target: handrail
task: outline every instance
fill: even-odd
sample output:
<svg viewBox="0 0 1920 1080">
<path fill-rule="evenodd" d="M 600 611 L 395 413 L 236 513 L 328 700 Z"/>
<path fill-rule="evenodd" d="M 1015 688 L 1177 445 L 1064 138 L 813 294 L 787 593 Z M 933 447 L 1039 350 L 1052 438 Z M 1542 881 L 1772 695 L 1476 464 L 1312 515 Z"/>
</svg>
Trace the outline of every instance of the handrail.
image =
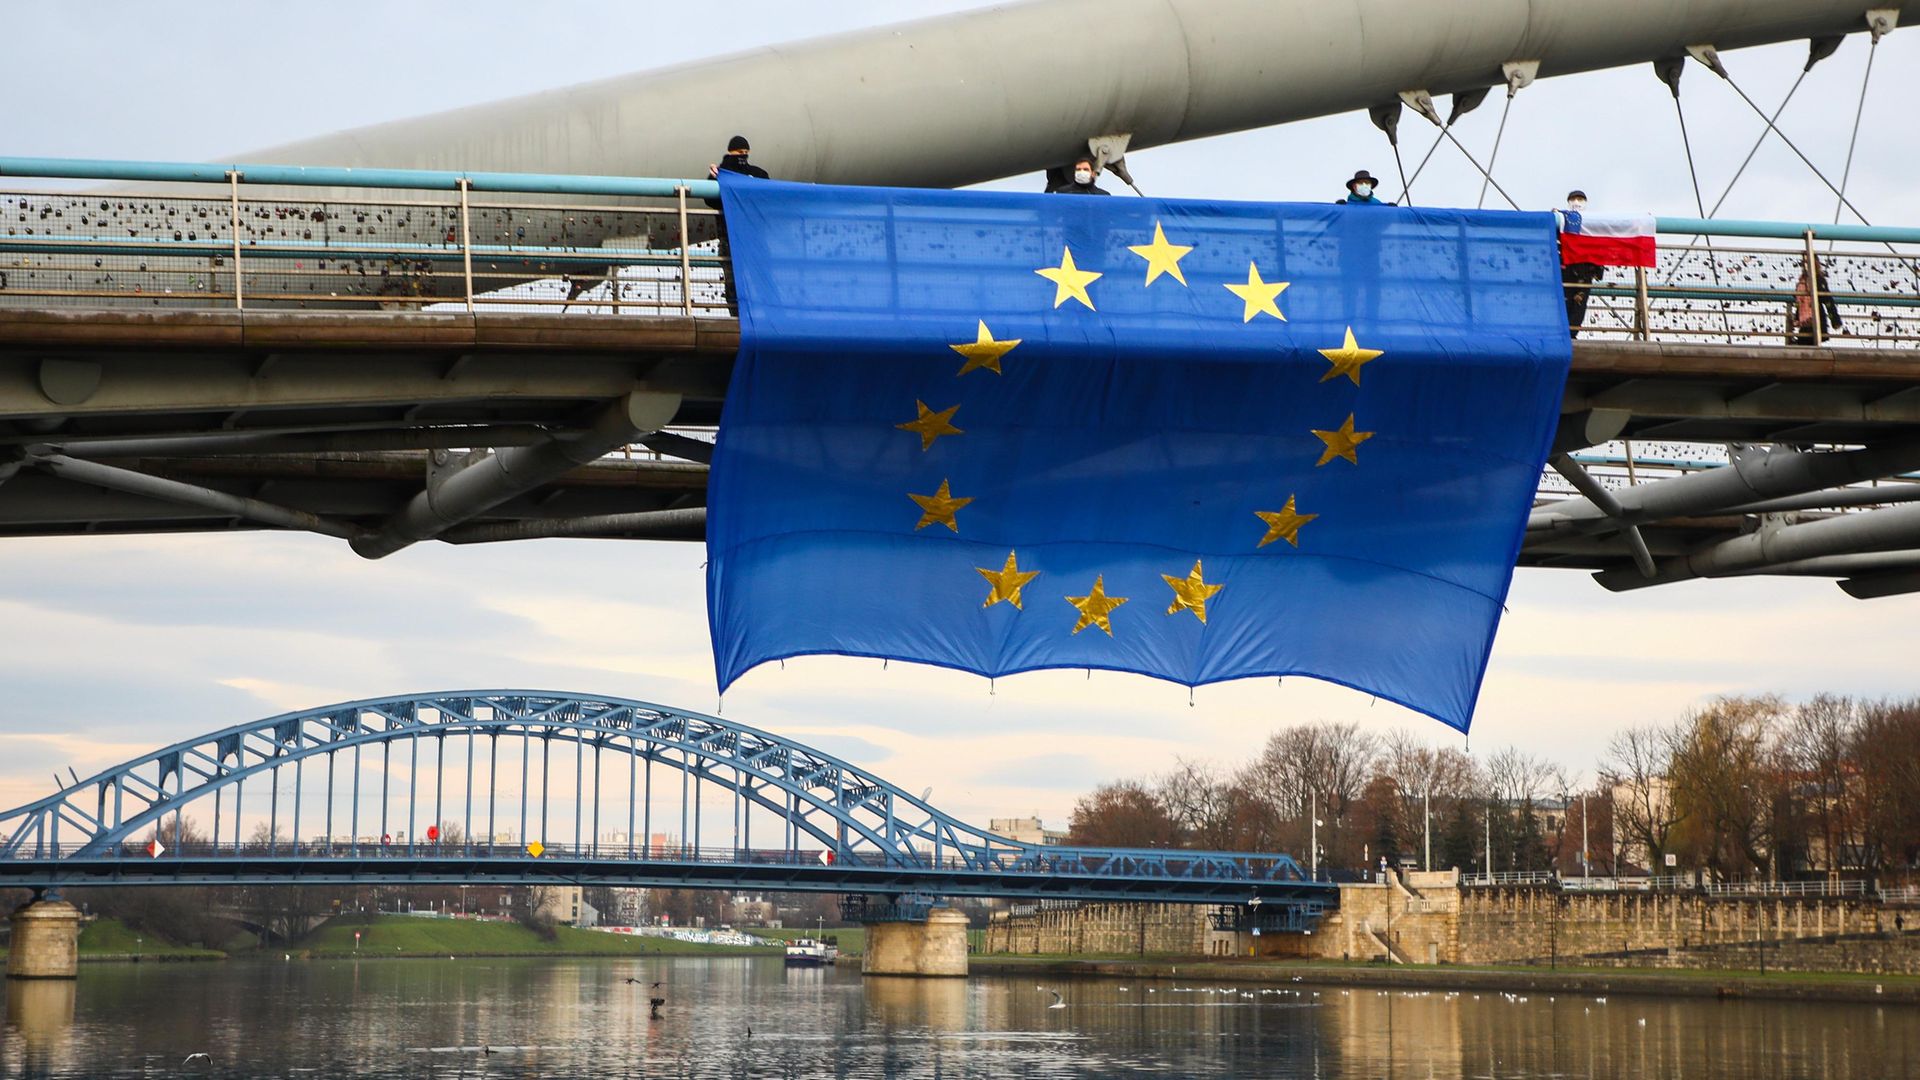
<svg viewBox="0 0 1920 1080">
<path fill-rule="evenodd" d="M 683 186 L 693 198 L 718 198 L 719 185 L 713 180 L 571 174 L 271 165 L 255 163 L 204 163 L 18 156 L 0 156 L 0 177 L 224 184 L 312 187 L 345 187 L 455 191 L 464 180 L 470 191 L 621 196 L 671 198 Z M 1655 229 L 1662 234 L 1802 240 L 1810 234 L 1817 240 L 1920 244 L 1920 228 L 1908 227 L 1658 216 Z"/>
<path fill-rule="evenodd" d="M 694 198 L 717 198 L 720 186 L 711 180 L 530 173 L 268 165 L 264 164 L 157 162 L 125 160 L 0 156 L 0 177 L 182 183 L 212 183 L 309 187 L 459 190 L 463 180 L 471 191 L 672 198 L 682 187 Z"/>
<path fill-rule="evenodd" d="M 1751 220 L 1660 216 L 1655 219 L 1657 233 L 1670 234 L 1804 240 L 1810 232 L 1814 240 L 1857 241 L 1879 243 L 1899 243 L 1920 244 L 1920 228 L 1841 224 L 1778 222 Z"/>
</svg>

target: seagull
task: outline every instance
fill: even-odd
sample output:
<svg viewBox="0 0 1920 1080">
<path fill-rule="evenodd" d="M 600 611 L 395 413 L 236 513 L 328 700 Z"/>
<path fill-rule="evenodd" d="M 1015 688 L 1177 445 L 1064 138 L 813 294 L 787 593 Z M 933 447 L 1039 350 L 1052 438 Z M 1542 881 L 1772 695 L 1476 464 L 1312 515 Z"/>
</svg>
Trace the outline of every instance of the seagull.
<svg viewBox="0 0 1920 1080">
<path fill-rule="evenodd" d="M 211 1059 L 209 1054 L 204 1052 L 197 1052 L 189 1055 L 182 1063 L 182 1067 L 199 1062 L 211 1063 Z"/>
<path fill-rule="evenodd" d="M 1608 998 L 1604 996 L 1598 996 L 1594 998 L 1595 1003 L 1603 1005 L 1607 1004 Z"/>
<path fill-rule="evenodd" d="M 1056 990 L 1047 990 L 1055 998 L 1054 1003 L 1046 1007 L 1049 1009 L 1061 1009 L 1065 1008 L 1064 1000 L 1061 994 Z"/>
</svg>

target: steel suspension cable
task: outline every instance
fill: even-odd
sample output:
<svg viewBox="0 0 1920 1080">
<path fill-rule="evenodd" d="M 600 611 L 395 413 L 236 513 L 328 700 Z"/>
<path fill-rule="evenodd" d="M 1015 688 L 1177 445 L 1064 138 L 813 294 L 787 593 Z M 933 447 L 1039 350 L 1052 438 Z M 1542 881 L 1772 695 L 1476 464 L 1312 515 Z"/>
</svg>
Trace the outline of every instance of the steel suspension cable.
<svg viewBox="0 0 1920 1080">
<path fill-rule="evenodd" d="M 1851 166 L 1853 162 L 1870 82 L 1880 37 L 1876 34 L 1872 39 L 1865 67 L 1841 183 L 1834 213 L 1834 223 L 1838 225 L 1845 203 L 1845 192 L 1850 180 Z"/>
<path fill-rule="evenodd" d="M 1409 184 L 1398 145 L 1397 138 L 1391 138 L 1390 143 L 1396 164 L 1396 168 L 1402 185 L 1401 199 L 1405 200 L 1404 205 L 1411 206 Z"/>
<path fill-rule="evenodd" d="M 1517 92 L 1510 86 L 1504 102 L 1501 116 L 1487 166 L 1487 174 L 1483 179 L 1483 183 L 1475 209 L 1483 209 L 1487 191 L 1491 181 L 1491 171 L 1496 164 L 1512 102 Z"/>
<path fill-rule="evenodd" d="M 1695 197 L 1697 211 L 1703 218 L 1707 216 L 1702 195 L 1694 156 L 1691 150 L 1690 138 L 1676 82 L 1673 97 L 1693 192 Z M 1716 288 L 1722 285 L 1718 266 L 1713 257 L 1713 245 L 1710 237 L 1702 237 L 1708 252 L 1708 263 Z M 1732 341 L 1731 328 L 1724 301 L 1718 303 L 1724 333 L 1730 345 Z"/>
<path fill-rule="evenodd" d="M 1721 73 L 1722 77 L 1748 107 L 1767 121 L 1767 130 L 1775 134 L 1836 196 L 1840 207 L 1851 211 L 1864 226 L 1873 224 L 1863 212 L 1848 199 L 1843 188 L 1835 185 L 1790 138 L 1774 124 L 1730 74 Z M 1902 255 L 1894 244 L 1886 242 L 1880 244 L 1897 257 Z M 1920 267 L 1908 262 L 1906 267 L 1920 280 Z M 1863 90 L 1860 107 L 1863 111 L 1865 86 Z M 1849 163 L 1853 153 L 1850 146 Z M 1869 62 L 1873 59 L 1870 51 Z"/>
<path fill-rule="evenodd" d="M 1444 138 L 1444 126 L 1441 134 L 1437 135 L 1419 164 L 1416 168 L 1411 178 L 1405 181 L 1403 196 L 1410 199 L 1410 184 L 1418 180 Z"/>
<path fill-rule="evenodd" d="M 1706 212 L 1703 216 L 1709 218 L 1715 217 L 1768 136 L 1769 129 L 1764 128 L 1716 201 L 1711 211 Z M 1696 236 L 1682 252 L 1680 257 L 1670 269 L 1664 284 L 1673 285 L 1679 271 L 1688 262 L 1702 237 Z M 1803 70 L 1773 115 L 1773 120 L 1777 120 L 1798 91 L 1808 71 Z"/>
</svg>

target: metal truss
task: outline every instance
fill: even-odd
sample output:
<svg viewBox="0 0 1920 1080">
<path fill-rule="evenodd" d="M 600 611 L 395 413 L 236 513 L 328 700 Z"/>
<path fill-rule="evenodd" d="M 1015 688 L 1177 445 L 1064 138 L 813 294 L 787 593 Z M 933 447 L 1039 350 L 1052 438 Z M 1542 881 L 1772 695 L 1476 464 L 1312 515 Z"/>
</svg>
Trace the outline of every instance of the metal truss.
<svg viewBox="0 0 1920 1080">
<path fill-rule="evenodd" d="M 385 881 L 578 881 L 886 893 L 1221 901 L 1330 893 L 1287 855 L 1041 846 L 1018 842 L 963 823 L 865 770 L 803 745 L 745 725 L 639 701 L 548 692 L 495 690 L 452 692 L 350 702 L 229 727 L 125 762 L 0 816 L 0 881 L 18 884 Z M 559 836 L 530 852 L 526 840 L 551 835 L 549 785 L 554 745 L 574 753 L 570 843 Z M 732 845 L 701 848 L 701 813 L 718 802 L 730 806 Z M 465 754 L 465 786 L 456 817 L 443 800 L 449 741 Z M 499 804 L 499 754 L 519 742 L 518 800 Z M 314 825 L 309 785 L 325 767 L 324 834 L 303 840 L 303 810 Z M 212 838 L 198 839 L 180 825 L 189 807 L 211 810 Z M 779 846 L 755 846 L 751 832 L 755 814 L 780 824 Z M 420 838 L 421 817 L 458 826 L 459 837 Z M 626 785 L 601 783 L 605 756 L 627 763 Z M 653 822 L 678 819 L 679 842 L 656 843 Z M 680 775 L 679 799 L 653 781 L 656 765 Z M 422 743 L 433 754 L 430 806 L 420 770 Z M 624 824 L 624 843 L 602 839 L 601 823 Z M 362 758 L 372 751 L 380 758 L 366 791 Z M 486 790 L 475 787 L 476 758 L 485 753 Z M 520 823 L 516 840 L 502 842 L 501 821 Z M 334 791 L 340 762 L 346 762 L 351 781 Z M 541 773 L 535 800 L 530 772 L 537 751 Z M 361 813 L 377 783 L 378 813 Z M 670 814 L 660 815 L 655 792 L 665 790 Z M 167 846 L 157 857 L 143 847 L 153 837 Z"/>
</svg>

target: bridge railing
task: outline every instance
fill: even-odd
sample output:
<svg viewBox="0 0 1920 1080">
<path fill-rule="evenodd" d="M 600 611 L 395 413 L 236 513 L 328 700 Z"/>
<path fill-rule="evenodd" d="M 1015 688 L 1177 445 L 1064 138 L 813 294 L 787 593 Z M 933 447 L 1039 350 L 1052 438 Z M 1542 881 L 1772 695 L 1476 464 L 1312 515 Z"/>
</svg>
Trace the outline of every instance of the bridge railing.
<svg viewBox="0 0 1920 1080">
<path fill-rule="evenodd" d="M 1658 254 L 1655 268 L 1610 268 L 1593 288 L 1581 336 L 1613 340 L 1686 341 L 1739 345 L 1833 345 L 1862 348 L 1916 347 L 1920 341 L 1920 229 L 1665 217 L 1657 219 Z M 1830 302 L 1833 311 L 1825 318 L 1810 317 Z M 1809 265 L 1819 267 L 1816 275 L 1805 274 Z"/>
<path fill-rule="evenodd" d="M 242 309 L 247 308 L 406 311 L 433 309 L 660 314 L 721 317 L 728 314 L 717 211 L 704 202 L 718 190 L 711 181 L 511 174 L 0 159 L 0 306 Z M 114 184 L 77 191 L 20 190 L 8 177 L 83 179 Z"/>
<path fill-rule="evenodd" d="M 1291 858 L 1284 855 L 1060 847 L 1040 855 L 1007 854 L 997 859 L 919 852 L 909 860 L 890 853 L 859 849 L 704 847 L 686 845 L 566 844 L 543 844 L 537 857 L 522 842 L 448 841 L 340 837 L 325 839 L 232 842 L 191 839 L 165 845 L 158 855 L 150 853 L 145 839 L 100 849 L 81 843 L 33 844 L 0 861 L 0 879 L 6 865 L 77 863 L 159 864 L 218 861 L 352 862 L 505 860 L 545 863 L 662 863 L 740 867 L 784 867 L 838 870 L 863 869 L 1049 876 L 1152 878 L 1167 880 L 1244 881 L 1250 884 L 1305 881 Z"/>
<path fill-rule="evenodd" d="M 707 205 L 718 186 L 705 180 L 0 158 L 0 306 L 357 310 L 478 310 L 725 317 L 730 313 L 718 213 Z M 1853 347 L 1920 347 L 1920 229 L 1661 217 L 1658 265 L 1652 270 L 1613 269 L 1593 285 L 1582 334 L 1588 338 L 1760 345 L 1835 343 Z M 1819 309 L 1824 298 L 1835 302 L 1842 321 L 1798 330 L 1800 308 Z M 85 190 L 31 189 L 8 181 L 15 177 L 41 182 L 93 181 Z M 1809 263 L 1822 268 L 1809 286 L 1800 283 Z"/>
</svg>

